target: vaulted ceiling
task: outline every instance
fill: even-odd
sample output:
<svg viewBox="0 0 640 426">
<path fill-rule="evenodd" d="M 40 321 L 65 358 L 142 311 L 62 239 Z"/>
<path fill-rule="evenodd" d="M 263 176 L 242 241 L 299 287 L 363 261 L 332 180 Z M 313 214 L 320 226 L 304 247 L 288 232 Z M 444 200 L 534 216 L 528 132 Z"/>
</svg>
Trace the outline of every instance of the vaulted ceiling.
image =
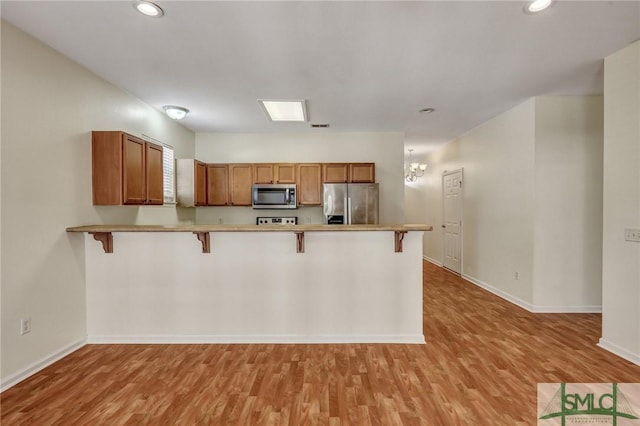
<svg viewBox="0 0 640 426">
<path fill-rule="evenodd" d="M 160 110 L 165 104 L 177 104 L 192 110 L 182 124 L 196 132 L 322 132 L 345 131 L 404 132 L 407 145 L 416 147 L 419 152 L 456 137 L 532 96 L 555 94 L 565 95 L 596 94 L 603 92 L 603 58 L 640 38 L 640 1 L 557 1 L 552 7 L 536 15 L 523 13 L 523 1 L 356 1 L 282 1 L 278 2 L 220 1 L 155 1 L 166 12 L 162 18 L 150 18 L 137 13 L 130 1 L 3 1 L 1 5 L 1 17 L 116 85 L 123 88 Z M 256 100 L 265 99 L 307 99 L 309 123 L 271 123 Z M 330 129 L 310 129 L 310 123 L 329 123 Z M 431 115 L 418 112 L 428 106 L 436 109 Z"/>
</svg>

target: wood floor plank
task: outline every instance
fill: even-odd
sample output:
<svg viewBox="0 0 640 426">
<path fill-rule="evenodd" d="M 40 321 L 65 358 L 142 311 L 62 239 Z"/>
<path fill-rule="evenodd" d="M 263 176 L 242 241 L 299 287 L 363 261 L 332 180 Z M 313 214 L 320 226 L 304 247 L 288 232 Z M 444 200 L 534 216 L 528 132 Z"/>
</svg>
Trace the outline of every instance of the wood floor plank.
<svg viewBox="0 0 640 426">
<path fill-rule="evenodd" d="M 424 332 L 428 343 L 424 345 L 347 344 L 343 345 L 87 345 L 0 395 L 1 425 L 297 425 L 536 425 L 536 383 L 550 382 L 640 382 L 640 368 L 596 346 L 601 331 L 599 314 L 532 314 L 493 295 L 436 266 L 424 262 Z"/>
</svg>

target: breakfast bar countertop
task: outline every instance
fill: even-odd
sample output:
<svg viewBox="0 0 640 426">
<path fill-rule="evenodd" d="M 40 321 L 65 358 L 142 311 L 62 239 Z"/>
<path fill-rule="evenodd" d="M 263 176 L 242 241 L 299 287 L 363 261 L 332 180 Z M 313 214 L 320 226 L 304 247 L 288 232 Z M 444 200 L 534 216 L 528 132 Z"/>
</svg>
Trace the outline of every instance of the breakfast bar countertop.
<svg viewBox="0 0 640 426">
<path fill-rule="evenodd" d="M 432 231 L 433 226 L 424 224 L 381 224 L 359 225 L 316 225 L 312 224 L 298 225 L 260 225 L 224 224 L 220 225 L 192 224 L 182 224 L 178 225 L 90 225 L 70 227 L 65 230 L 68 232 L 87 232 L 91 233 L 122 232 L 195 232 L 199 233 L 204 232 L 265 232 L 288 231 L 300 232 L 347 231 L 395 231 L 399 232 L 416 231 Z"/>
</svg>

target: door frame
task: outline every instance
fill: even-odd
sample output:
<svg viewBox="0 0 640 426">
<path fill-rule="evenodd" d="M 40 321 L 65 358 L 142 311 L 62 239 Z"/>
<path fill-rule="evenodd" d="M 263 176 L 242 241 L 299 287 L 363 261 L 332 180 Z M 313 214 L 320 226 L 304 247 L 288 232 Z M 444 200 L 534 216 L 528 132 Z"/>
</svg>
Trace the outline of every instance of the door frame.
<svg viewBox="0 0 640 426">
<path fill-rule="evenodd" d="M 461 223 L 459 232 L 460 240 L 460 263 L 461 261 L 460 275 L 463 276 L 464 266 L 464 255 L 463 257 L 464 249 L 463 237 L 464 229 L 464 222 L 462 219 L 464 215 L 464 183 L 465 179 L 464 174 L 464 167 L 451 170 L 443 170 L 441 178 L 441 196 L 442 218 L 441 228 L 442 252 L 442 266 L 450 272 L 458 273 L 444 266 L 445 254 L 445 231 L 444 227 L 445 217 L 445 188 L 444 186 L 445 176 L 460 172 L 461 176 L 461 180 L 463 184 L 461 188 L 460 201 L 460 211 Z"/>
</svg>

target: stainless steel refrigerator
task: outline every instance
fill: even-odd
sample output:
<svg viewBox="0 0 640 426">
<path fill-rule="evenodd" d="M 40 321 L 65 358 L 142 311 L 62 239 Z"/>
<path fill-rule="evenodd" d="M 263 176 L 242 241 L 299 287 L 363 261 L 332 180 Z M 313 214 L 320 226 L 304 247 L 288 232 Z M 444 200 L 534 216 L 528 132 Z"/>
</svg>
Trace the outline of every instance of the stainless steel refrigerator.
<svg viewBox="0 0 640 426">
<path fill-rule="evenodd" d="M 348 184 L 323 184 L 323 202 L 324 224 L 378 224 L 379 194 L 378 183 Z"/>
</svg>

